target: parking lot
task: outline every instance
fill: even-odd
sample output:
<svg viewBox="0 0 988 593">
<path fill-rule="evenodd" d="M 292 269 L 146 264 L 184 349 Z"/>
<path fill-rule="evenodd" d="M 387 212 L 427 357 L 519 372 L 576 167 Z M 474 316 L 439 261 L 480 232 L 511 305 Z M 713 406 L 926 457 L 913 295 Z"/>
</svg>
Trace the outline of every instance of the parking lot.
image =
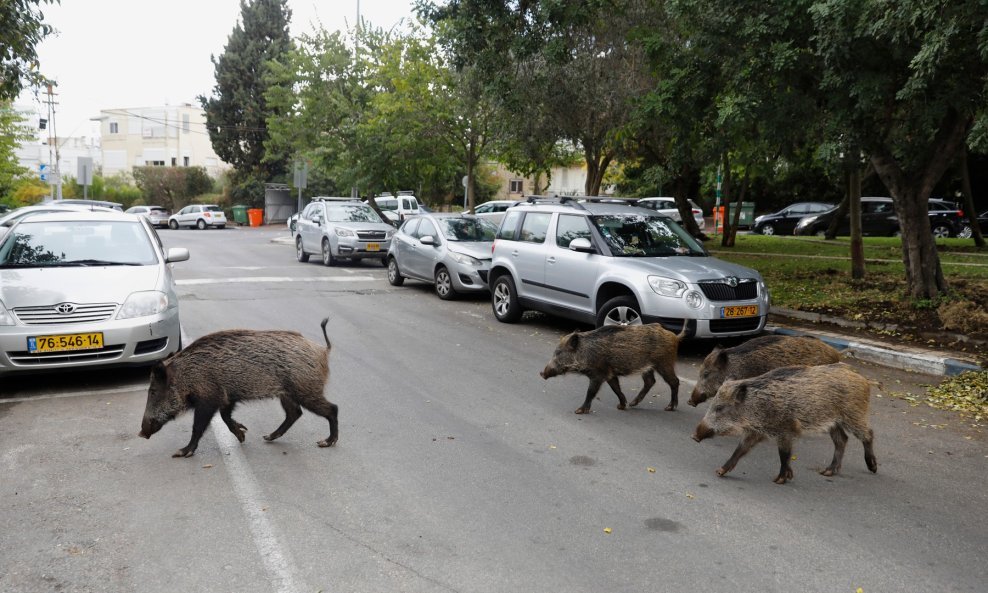
<svg viewBox="0 0 988 593">
<path fill-rule="evenodd" d="M 273 400 L 241 406 L 234 416 L 250 430 L 241 446 L 217 417 L 191 459 L 170 458 L 190 437 L 192 415 L 181 416 L 147 441 L 137 437 L 147 393 L 148 369 L 0 378 L 0 591 L 474 592 L 535 591 L 983 591 L 988 574 L 984 559 L 987 452 L 986 435 L 956 416 L 913 405 L 889 392 L 918 393 L 936 378 L 852 363 L 874 382 L 872 409 L 879 472 L 866 470 L 860 442 L 851 439 L 841 474 L 829 479 L 817 474 L 829 461 L 834 446 L 826 435 L 799 439 L 793 451 L 795 480 L 781 487 L 773 483 L 779 460 L 773 443 L 757 446 L 727 478 L 713 473 L 737 445 L 731 436 L 695 443 L 688 437 L 705 410 L 684 405 L 710 342 L 688 342 L 680 348 L 680 410 L 664 412 L 669 390 L 661 380 L 639 408 L 619 412 L 616 398 L 605 385 L 588 416 L 572 414 L 587 390 L 584 376 L 538 377 L 561 335 L 578 328 L 570 322 L 530 313 L 517 325 L 496 322 L 486 296 L 441 302 L 423 282 L 392 288 L 376 261 L 325 267 L 314 261 L 298 263 L 285 228 L 159 231 L 166 247 L 187 247 L 192 258 L 175 266 L 185 343 L 218 329 L 291 329 L 321 343 L 320 319 L 329 316 L 331 378 L 325 395 L 340 407 L 340 441 L 334 448 L 318 448 L 326 423 L 307 412 L 284 437 L 270 444 L 260 438 L 279 424 L 284 412 Z M 639 378 L 623 379 L 626 394 L 638 390 Z"/>
</svg>

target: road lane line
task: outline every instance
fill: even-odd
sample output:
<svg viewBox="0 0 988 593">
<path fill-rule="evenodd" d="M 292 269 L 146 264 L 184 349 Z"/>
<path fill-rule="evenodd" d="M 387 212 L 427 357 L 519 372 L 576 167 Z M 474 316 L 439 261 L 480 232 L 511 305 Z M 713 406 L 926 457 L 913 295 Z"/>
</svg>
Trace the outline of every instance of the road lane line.
<svg viewBox="0 0 988 593">
<path fill-rule="evenodd" d="M 262 561 L 262 565 L 277 593 L 299 593 L 313 589 L 302 586 L 297 577 L 297 569 L 287 549 L 282 543 L 277 531 L 265 511 L 268 507 L 262 496 L 260 487 L 237 440 L 228 430 L 218 414 L 211 420 L 212 430 L 222 452 L 221 458 L 232 482 L 234 491 L 248 520 L 248 525 L 253 541 Z"/>
<path fill-rule="evenodd" d="M 376 281 L 380 279 L 371 276 L 329 277 L 291 277 L 260 276 L 256 277 L 222 278 L 207 278 L 185 279 L 176 280 L 176 285 L 195 285 L 266 282 L 271 283 L 300 282 L 345 282 Z"/>
<path fill-rule="evenodd" d="M 0 397 L 0 404 L 9 403 L 15 403 L 37 401 L 43 400 L 90 396 L 96 396 L 137 391 L 147 391 L 148 384 L 144 383 L 114 388 L 60 393 L 52 394 L 46 394 L 23 397 L 7 398 Z"/>
</svg>

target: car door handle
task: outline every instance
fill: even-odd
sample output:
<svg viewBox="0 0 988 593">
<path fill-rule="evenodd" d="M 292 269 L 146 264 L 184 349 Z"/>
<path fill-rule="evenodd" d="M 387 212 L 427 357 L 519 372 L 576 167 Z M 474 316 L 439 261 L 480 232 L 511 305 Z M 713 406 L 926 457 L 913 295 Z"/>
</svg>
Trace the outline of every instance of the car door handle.
<svg viewBox="0 0 988 593">
<path fill-rule="evenodd" d="M 519 251 L 517 250 L 513 250 L 511 254 L 513 257 L 517 257 L 519 255 Z"/>
<path fill-rule="evenodd" d="M 546 262 L 549 264 L 553 264 L 556 262 L 556 258 L 551 256 L 549 257 L 547 257 Z"/>
</svg>

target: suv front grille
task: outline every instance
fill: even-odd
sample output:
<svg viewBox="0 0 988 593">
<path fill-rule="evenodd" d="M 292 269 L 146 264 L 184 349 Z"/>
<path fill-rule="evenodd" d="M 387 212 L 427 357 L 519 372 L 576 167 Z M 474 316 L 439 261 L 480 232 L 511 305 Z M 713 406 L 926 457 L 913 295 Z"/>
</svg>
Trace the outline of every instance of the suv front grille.
<svg viewBox="0 0 988 593">
<path fill-rule="evenodd" d="M 747 317 L 749 318 L 725 319 L 709 320 L 709 328 L 711 333 L 728 333 L 750 331 L 757 330 L 763 317 Z"/>
<path fill-rule="evenodd" d="M 27 325 L 52 325 L 76 323 L 99 322 L 109 319 L 116 309 L 117 305 L 113 303 L 105 303 L 101 304 L 76 304 L 74 310 L 70 313 L 60 313 L 57 309 L 58 305 L 17 308 L 13 311 L 19 321 Z"/>
<path fill-rule="evenodd" d="M 360 240 L 369 241 L 381 241 L 385 240 L 386 236 L 386 231 L 357 231 L 357 236 Z"/>
<path fill-rule="evenodd" d="M 751 279 L 739 279 L 737 286 L 733 287 L 722 281 L 710 281 L 697 283 L 705 296 L 712 301 L 724 301 L 749 300 L 757 298 L 757 284 L 755 280 Z"/>
</svg>

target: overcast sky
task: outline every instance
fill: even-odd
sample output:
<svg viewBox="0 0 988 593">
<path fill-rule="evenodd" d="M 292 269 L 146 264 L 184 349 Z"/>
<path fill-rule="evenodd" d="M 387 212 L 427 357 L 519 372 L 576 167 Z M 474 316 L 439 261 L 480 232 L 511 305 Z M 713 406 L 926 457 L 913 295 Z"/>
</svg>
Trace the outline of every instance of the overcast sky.
<svg viewBox="0 0 988 593">
<path fill-rule="evenodd" d="M 215 82 L 211 55 L 221 55 L 240 14 L 240 0 L 61 0 L 61 5 L 43 6 L 45 20 L 58 30 L 38 47 L 42 74 L 57 81 L 56 130 L 59 136 L 98 136 L 98 124 L 88 121 L 103 109 L 158 106 L 168 104 L 195 103 L 196 95 L 210 95 Z M 312 31 L 318 21 L 329 31 L 351 29 L 356 21 L 358 0 L 287 0 L 292 11 L 291 32 L 293 36 Z M 360 15 L 373 26 L 389 28 L 403 19 L 412 19 L 412 0 L 359 0 Z M 24 92 L 18 102 L 18 106 L 37 108 L 44 118 L 47 107 L 38 103 L 31 92 Z"/>
</svg>

